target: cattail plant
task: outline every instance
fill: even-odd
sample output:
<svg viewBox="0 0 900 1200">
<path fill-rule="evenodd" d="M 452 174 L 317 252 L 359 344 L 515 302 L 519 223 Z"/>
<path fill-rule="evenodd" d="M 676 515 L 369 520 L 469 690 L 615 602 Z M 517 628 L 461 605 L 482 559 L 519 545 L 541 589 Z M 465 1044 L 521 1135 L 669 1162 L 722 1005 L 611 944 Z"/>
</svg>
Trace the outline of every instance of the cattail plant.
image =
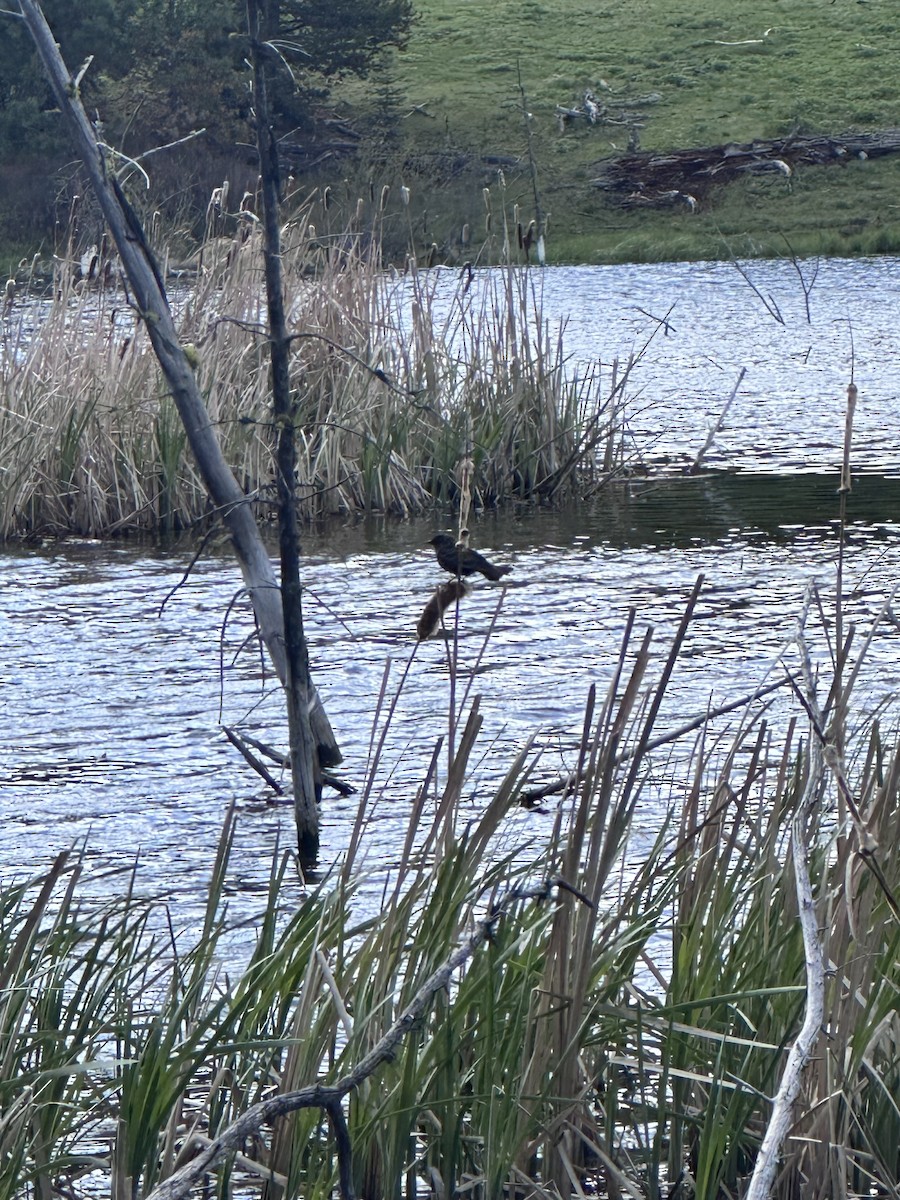
<svg viewBox="0 0 900 1200">
<path fill-rule="evenodd" d="M 396 699 L 385 693 L 354 834 L 335 878 L 300 893 L 291 859 L 273 855 L 269 890 L 242 962 L 222 972 L 229 934 L 224 905 L 235 826 L 229 814 L 211 872 L 203 927 L 169 942 L 151 931 L 166 926 L 130 886 L 119 900 L 83 903 L 79 855 L 63 855 L 44 875 L 0 888 L 0 1112 L 0 1195 L 73 1193 L 88 1169 L 113 1196 L 187 1197 L 198 1154 L 219 1193 L 283 1200 L 330 1194 L 351 1177 L 358 1195 L 411 1199 L 429 1187 L 447 1194 L 623 1195 L 653 1198 L 687 1191 L 720 1200 L 745 1194 L 786 1053 L 803 1019 L 805 957 L 787 832 L 817 776 L 803 705 L 778 729 L 753 701 L 725 744 L 713 710 L 679 727 L 668 691 L 701 591 L 697 583 L 675 635 L 661 648 L 631 613 L 609 679 L 590 691 L 570 767 L 555 793 L 534 784 L 543 772 L 537 743 L 528 739 L 509 763 L 477 759 L 481 719 L 478 697 L 461 697 L 453 755 L 436 753 L 410 804 L 408 832 L 373 904 L 362 856 L 365 828 L 407 735 L 392 740 Z M 857 810 L 853 821 L 825 824 L 809 850 L 827 966 L 820 1051 L 809 1063 L 772 1197 L 889 1195 L 899 1187 L 897 1086 L 900 1081 L 900 866 L 896 861 L 900 751 L 895 717 L 849 721 L 842 767 L 820 776 L 819 806 L 835 811 L 838 792 Z M 343 1150 L 319 1107 L 291 1108 L 291 1099 L 342 1079 Z M 560 797 L 555 816 L 523 839 L 518 804 L 532 792 Z M 422 986 L 466 944 L 470 949 L 411 1019 L 404 1018 Z M 402 1036 L 371 1071 L 353 1074 L 399 1022 Z M 785 671 L 803 677 L 800 642 L 785 649 Z M 487 913 L 495 913 L 489 937 L 470 940 Z M 865 648 L 845 671 L 845 689 L 865 662 Z M 640 832 L 645 806 L 653 805 L 653 830 Z"/>
<path fill-rule="evenodd" d="M 460 445 L 470 440 L 472 506 L 481 508 L 511 499 L 550 500 L 586 494 L 621 467 L 608 448 L 622 426 L 625 376 L 604 395 L 599 376 L 568 370 L 562 332 L 548 329 L 541 314 L 539 289 L 533 277 L 513 270 L 466 276 L 448 291 L 446 276 L 413 268 L 402 278 L 382 270 L 378 246 L 351 226 L 339 239 L 324 235 L 305 210 L 286 225 L 284 257 L 292 331 L 292 370 L 298 381 L 298 499 L 303 517 L 373 509 L 408 515 L 461 496 L 454 469 Z M 45 314 L 32 333 L 20 305 L 5 319 L 0 375 L 4 423 L 0 423 L 0 536 L 71 530 L 97 535 L 124 529 L 183 528 L 207 516 L 206 495 L 176 432 L 143 331 L 116 289 L 103 283 L 78 288 L 62 268 Z M 240 221 L 231 236 L 213 236 L 200 252 L 200 272 L 176 297 L 183 337 L 232 466 L 249 494 L 265 504 L 272 472 L 257 233 L 253 221 Z M 228 195 L 224 185 L 211 198 L 210 223 Z"/>
</svg>

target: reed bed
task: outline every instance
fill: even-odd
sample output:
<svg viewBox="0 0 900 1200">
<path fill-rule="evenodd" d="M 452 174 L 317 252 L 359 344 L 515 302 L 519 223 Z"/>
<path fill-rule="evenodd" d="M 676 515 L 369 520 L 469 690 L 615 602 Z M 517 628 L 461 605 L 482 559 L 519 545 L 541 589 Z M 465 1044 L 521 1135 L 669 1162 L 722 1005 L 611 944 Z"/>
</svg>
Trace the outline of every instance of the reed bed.
<svg viewBox="0 0 900 1200">
<path fill-rule="evenodd" d="M 569 780 L 551 832 L 528 847 L 510 843 L 508 817 L 541 766 L 530 745 L 495 780 L 476 818 L 469 803 L 480 725 L 477 699 L 466 697 L 452 719 L 453 735 L 412 802 L 408 839 L 377 904 L 361 905 L 359 857 L 391 734 L 388 696 L 354 838 L 342 869 L 287 912 L 278 903 L 291 856 L 273 856 L 269 895 L 239 971 L 217 967 L 227 930 L 223 896 L 235 826 L 229 814 L 211 872 L 206 925 L 193 939 L 151 937 L 148 908 L 126 884 L 122 899 L 100 906 L 81 899 L 79 854 L 62 856 L 47 875 L 1 889 L 0 914 L 0 1197 L 109 1194 L 121 1200 L 149 1195 L 258 1100 L 344 1075 L 377 1043 L 434 968 L 446 962 L 488 911 L 502 912 L 487 938 L 408 1030 L 396 1053 L 351 1091 L 345 1106 L 356 1194 L 375 1200 L 436 1196 L 726 1198 L 743 1196 L 769 1116 L 772 1096 L 802 1016 L 806 987 L 789 830 L 813 779 L 816 814 L 809 841 L 818 920 L 828 965 L 825 1018 L 815 1057 L 808 1066 L 774 1195 L 788 1197 L 896 1196 L 900 1183 L 900 908 L 899 739 L 882 718 L 852 721 L 852 690 L 865 654 L 840 656 L 832 690 L 803 694 L 807 649 L 786 648 L 781 670 L 799 685 L 794 717 L 776 729 L 754 703 L 726 737 L 713 716 L 678 733 L 667 694 L 700 589 L 699 582 L 677 633 L 661 647 L 631 621 L 605 693 L 590 693 Z M 206 1182 L 209 1194 L 311 1199 L 336 1193 L 339 1163 L 324 1113 L 309 1107 L 249 1135 Z M 842 750 L 820 782 L 814 769 L 822 736 Z M 654 833 L 636 841 L 637 815 L 652 802 Z M 679 801 L 659 810 L 663 779 L 674 774 Z"/>
<path fill-rule="evenodd" d="M 510 500 L 541 501 L 585 495 L 621 469 L 626 389 L 631 363 L 608 378 L 569 371 L 561 330 L 550 331 L 542 317 L 538 277 L 519 266 L 494 275 L 422 270 L 412 258 L 403 272 L 382 269 L 378 235 L 348 227 L 336 235 L 315 232 L 328 215 L 320 204 L 305 210 L 284 231 L 284 271 L 290 306 L 298 447 L 297 495 L 303 518 L 373 510 L 408 515 L 456 499 L 455 464 L 468 455 L 475 465 L 475 502 L 484 507 Z M 96 537 L 133 529 L 154 531 L 189 527 L 213 515 L 140 321 L 102 259 L 75 283 L 70 259 L 60 264 L 51 300 L 38 321 L 24 301 L 15 298 L 4 310 L 0 351 L 0 539 L 69 532 Z M 259 233 L 246 221 L 232 237 L 209 236 L 198 257 L 196 274 L 172 286 L 172 304 L 228 459 L 245 490 L 265 508 L 270 498 L 273 448 Z"/>
</svg>

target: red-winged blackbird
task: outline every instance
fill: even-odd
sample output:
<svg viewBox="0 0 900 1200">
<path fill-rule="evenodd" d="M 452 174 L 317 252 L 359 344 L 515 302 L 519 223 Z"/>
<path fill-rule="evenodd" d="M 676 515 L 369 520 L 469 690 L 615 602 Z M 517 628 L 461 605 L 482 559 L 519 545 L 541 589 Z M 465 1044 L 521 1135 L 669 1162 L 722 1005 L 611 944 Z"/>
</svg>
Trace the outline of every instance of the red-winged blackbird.
<svg viewBox="0 0 900 1200">
<path fill-rule="evenodd" d="M 439 533 L 429 540 L 434 547 L 439 565 L 450 574 L 457 576 L 470 576 L 478 571 L 489 580 L 497 581 L 510 572 L 512 568 L 508 566 L 496 567 L 474 549 L 458 547 L 452 536 L 446 533 Z"/>
</svg>

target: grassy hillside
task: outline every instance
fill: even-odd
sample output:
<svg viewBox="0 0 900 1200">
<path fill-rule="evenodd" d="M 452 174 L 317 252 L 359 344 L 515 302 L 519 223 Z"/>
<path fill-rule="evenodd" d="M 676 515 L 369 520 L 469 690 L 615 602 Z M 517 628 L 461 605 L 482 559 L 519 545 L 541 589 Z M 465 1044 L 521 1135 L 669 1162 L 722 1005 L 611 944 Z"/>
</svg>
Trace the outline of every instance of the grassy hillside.
<svg viewBox="0 0 900 1200">
<path fill-rule="evenodd" d="M 412 190 L 417 239 L 453 257 L 466 222 L 472 245 L 484 236 L 483 186 L 492 186 L 493 237 L 499 238 L 497 209 L 503 199 L 508 216 L 516 202 L 526 223 L 535 213 L 519 75 L 526 94 L 540 202 L 549 215 L 549 257 L 590 261 L 722 255 L 728 243 L 737 254 L 784 252 L 784 234 L 798 252 L 874 252 L 900 249 L 900 156 L 799 169 L 789 179 L 773 171 L 713 191 L 694 211 L 627 208 L 592 186 L 598 160 L 624 151 L 636 126 L 641 149 L 668 149 L 807 133 L 838 134 L 900 125 L 897 65 L 900 61 L 900 11 L 895 0 L 722 0 L 702 6 L 682 0 L 629 0 L 628 4 L 563 0 L 418 0 L 418 20 L 408 50 L 397 56 L 391 90 L 403 116 L 398 172 Z M 559 129 L 556 107 L 578 108 L 588 88 L 619 124 L 576 120 Z M 505 189 L 498 182 L 497 165 L 480 162 L 480 156 L 498 157 L 504 165 Z M 346 103 L 358 103 L 361 96 L 348 89 Z"/>
</svg>

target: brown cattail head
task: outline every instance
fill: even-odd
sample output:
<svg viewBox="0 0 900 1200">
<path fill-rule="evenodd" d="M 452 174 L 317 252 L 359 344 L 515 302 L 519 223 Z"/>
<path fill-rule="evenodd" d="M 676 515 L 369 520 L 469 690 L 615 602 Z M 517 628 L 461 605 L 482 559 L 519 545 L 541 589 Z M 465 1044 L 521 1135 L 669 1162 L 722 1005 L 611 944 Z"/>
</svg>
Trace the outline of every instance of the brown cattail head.
<svg viewBox="0 0 900 1200">
<path fill-rule="evenodd" d="M 440 629 L 444 612 L 454 603 L 464 598 L 468 593 L 469 589 L 467 584 L 460 579 L 445 582 L 439 586 L 425 607 L 417 623 L 416 629 L 418 641 L 423 641 L 433 636 Z"/>
<path fill-rule="evenodd" d="M 858 388 L 852 381 L 847 388 L 847 403 L 845 415 L 845 430 L 841 479 L 839 493 L 850 493 L 852 486 L 852 480 L 850 464 L 853 424 L 858 395 Z"/>
</svg>

